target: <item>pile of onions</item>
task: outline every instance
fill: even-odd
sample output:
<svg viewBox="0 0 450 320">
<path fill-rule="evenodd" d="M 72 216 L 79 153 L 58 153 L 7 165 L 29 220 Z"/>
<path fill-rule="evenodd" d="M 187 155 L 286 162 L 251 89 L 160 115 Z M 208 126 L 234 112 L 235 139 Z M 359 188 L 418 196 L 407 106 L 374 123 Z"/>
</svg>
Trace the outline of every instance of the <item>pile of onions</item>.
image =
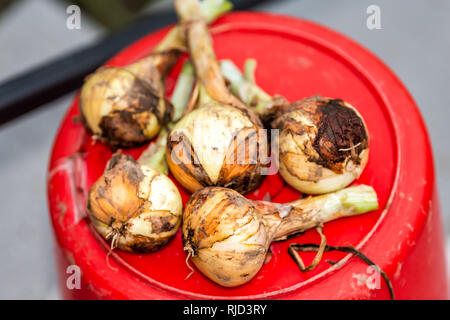
<svg viewBox="0 0 450 320">
<path fill-rule="evenodd" d="M 315 97 L 292 103 L 281 97 L 271 97 L 255 84 L 253 73 L 256 64 L 253 60 L 246 64 L 244 76 L 229 60 L 222 63 L 222 70 L 216 59 L 206 23 L 230 9 L 230 4 L 225 0 L 205 0 L 202 5 L 196 0 L 175 0 L 175 7 L 180 19 L 180 25 L 173 29 L 151 55 L 129 66 L 101 68 L 86 80 L 81 93 L 81 112 L 88 127 L 114 147 L 125 147 L 143 144 L 159 134 L 158 140 L 143 153 L 138 161 L 119 152 L 115 153 L 108 163 L 104 173 L 90 189 L 87 206 L 88 215 L 97 231 L 111 243 L 111 248 L 135 252 L 149 252 L 157 250 L 173 238 L 181 224 L 184 249 L 200 271 L 217 284 L 228 287 L 244 284 L 254 277 L 263 265 L 271 243 L 322 225 L 331 220 L 361 214 L 378 209 L 377 196 L 373 188 L 363 185 L 344 188 L 361 174 L 367 162 L 369 150 L 369 136 L 362 116 L 349 104 L 339 99 Z M 241 195 L 258 187 L 262 180 L 262 172 L 269 164 L 267 136 L 259 116 L 273 129 L 279 129 L 279 169 L 284 179 L 297 190 L 310 194 L 324 194 L 284 204 L 250 200 Z M 193 67 L 186 63 L 178 80 L 171 102 L 164 98 L 164 78 L 187 43 L 195 68 L 196 81 Z M 194 193 L 190 198 L 183 213 L 180 192 L 167 176 L 168 169 L 185 188 Z M 224 76 L 230 82 L 228 89 Z"/>
<path fill-rule="evenodd" d="M 244 193 L 257 188 L 262 180 L 261 173 L 268 155 L 266 135 L 259 117 L 229 91 L 226 86 L 213 50 L 205 19 L 201 16 L 198 2 L 194 0 L 175 1 L 175 6 L 181 22 L 184 27 L 186 40 L 195 68 L 198 81 L 196 90 L 198 94 L 195 104 L 195 109 L 178 122 L 169 135 L 167 150 L 167 160 L 170 169 L 175 178 L 188 190 L 192 192 L 206 186 L 225 186 Z"/>
<path fill-rule="evenodd" d="M 173 116 L 173 107 L 170 102 L 164 98 L 165 93 L 164 78 L 176 62 L 182 52 L 186 51 L 184 41 L 180 36 L 180 27 L 174 27 L 154 50 L 152 54 L 130 65 L 119 67 L 108 66 L 102 67 L 86 78 L 80 94 L 80 111 L 85 124 L 95 135 L 115 148 L 133 147 L 141 145 L 149 141 L 157 135 L 161 127 L 171 121 Z M 208 22 L 212 21 L 231 9 L 231 4 L 225 0 L 205 0 L 200 7 L 200 15 Z"/>
<path fill-rule="evenodd" d="M 241 285 L 252 279 L 264 264 L 266 254 L 272 241 L 283 240 L 289 236 L 321 225 L 329 221 L 344 217 L 361 214 L 378 209 L 377 195 L 371 187 L 361 185 L 354 187 L 350 187 L 330 194 L 306 198 L 285 204 L 278 204 L 267 202 L 250 200 L 233 190 L 217 187 L 204 188 L 193 194 L 186 205 L 183 216 L 182 234 L 184 247 L 199 270 L 211 280 L 223 286 L 230 287 Z"/>
<path fill-rule="evenodd" d="M 222 61 L 221 69 L 224 75 L 231 83 L 234 93 L 248 104 L 253 106 L 263 117 L 266 123 L 274 129 L 279 129 L 279 167 L 280 173 L 287 183 L 299 191 L 309 194 L 322 194 L 338 190 L 347 186 L 361 175 L 368 161 L 369 149 L 369 134 L 365 123 L 362 117 L 355 108 L 348 103 L 340 99 L 324 98 L 317 96 L 291 103 L 280 97 L 271 97 L 256 85 L 251 75 L 255 62 L 250 60 L 246 65 L 246 73 L 244 77 L 231 61 Z"/>
</svg>

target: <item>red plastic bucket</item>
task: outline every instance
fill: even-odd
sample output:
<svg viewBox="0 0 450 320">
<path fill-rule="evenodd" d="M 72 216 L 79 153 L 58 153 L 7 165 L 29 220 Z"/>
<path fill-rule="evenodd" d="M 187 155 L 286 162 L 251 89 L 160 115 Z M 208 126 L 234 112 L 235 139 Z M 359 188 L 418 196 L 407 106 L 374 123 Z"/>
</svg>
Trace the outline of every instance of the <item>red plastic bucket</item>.
<svg viewBox="0 0 450 320">
<path fill-rule="evenodd" d="M 380 210 L 365 215 L 343 219 L 326 225 L 324 231 L 330 245 L 352 245 L 359 249 L 386 272 L 392 283 L 396 297 L 402 299 L 446 299 L 448 295 L 443 235 L 430 141 L 422 118 L 412 98 L 396 76 L 375 56 L 345 36 L 311 22 L 275 15 L 256 13 L 233 13 L 217 21 L 212 28 L 215 49 L 219 59 L 232 59 L 240 68 L 246 58 L 254 58 L 258 61 L 257 82 L 271 94 L 281 94 L 292 101 L 317 94 L 344 99 L 356 107 L 366 120 L 371 137 L 371 152 L 368 165 L 358 182 L 373 186 L 379 195 Z M 190 271 L 186 265 L 180 234 L 160 251 L 149 254 L 134 254 L 117 251 L 112 253 L 109 267 L 105 258 L 109 247 L 93 229 L 85 215 L 85 198 L 87 190 L 102 173 L 111 153 L 107 146 L 94 141 L 83 125 L 73 120 L 79 113 L 77 96 L 64 119 L 55 141 L 49 165 L 48 186 L 49 207 L 56 240 L 56 253 L 63 297 L 73 299 L 238 299 L 248 298 L 295 299 L 388 299 L 390 294 L 382 279 L 375 288 L 367 283 L 371 275 L 367 265 L 360 260 L 344 253 L 328 252 L 318 267 L 313 271 L 302 273 L 287 253 L 289 243 L 307 243 L 320 241 L 318 235 L 311 231 L 288 241 L 272 244 L 272 258 L 249 283 L 235 288 L 224 288 L 211 282 L 199 272 L 185 280 Z M 125 65 L 148 54 L 167 32 L 167 28 L 148 36 L 129 47 L 108 62 L 112 65 Z M 247 196 L 257 199 L 269 192 L 273 202 L 285 202 L 297 198 L 299 194 L 284 184 L 279 175 L 267 176 L 261 188 Z M 68 265 L 77 265 L 81 271 L 81 288 L 67 287 L 67 279 L 71 274 Z M 169 95 L 181 65 L 181 60 L 166 81 Z M 137 157 L 144 148 L 124 151 Z M 343 259 L 338 265 L 327 264 L 326 259 L 337 261 Z M 190 195 L 180 188 L 185 202 Z M 304 253 L 306 263 L 313 257 Z"/>
</svg>

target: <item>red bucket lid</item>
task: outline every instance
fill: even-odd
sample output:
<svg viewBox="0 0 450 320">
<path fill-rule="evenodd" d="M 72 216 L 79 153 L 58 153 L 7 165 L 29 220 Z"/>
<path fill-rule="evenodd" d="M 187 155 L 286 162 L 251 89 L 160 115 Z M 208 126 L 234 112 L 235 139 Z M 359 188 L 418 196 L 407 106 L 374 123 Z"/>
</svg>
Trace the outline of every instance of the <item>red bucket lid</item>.
<svg viewBox="0 0 450 320">
<path fill-rule="evenodd" d="M 302 20 L 259 13 L 233 13 L 222 18 L 214 24 L 211 30 L 218 59 L 232 59 L 240 68 L 248 57 L 258 60 L 256 75 L 258 84 L 271 94 L 281 94 L 291 101 L 318 94 L 328 97 L 340 98 L 355 106 L 365 119 L 370 133 L 371 150 L 369 162 L 363 174 L 357 182 L 372 185 L 379 194 L 380 210 L 367 214 L 327 223 L 324 230 L 330 245 L 351 245 L 360 249 L 391 276 L 395 273 L 397 264 L 404 259 L 410 246 L 422 228 L 428 213 L 434 180 L 433 161 L 429 141 L 423 121 L 410 95 L 394 74 L 375 56 L 348 38 L 322 26 Z M 319 243 L 319 236 L 312 230 L 291 240 L 272 244 L 272 258 L 249 283 L 235 288 L 224 288 L 210 281 L 198 271 L 185 281 L 190 271 L 185 264 L 186 256 L 183 250 L 180 233 L 168 245 L 157 252 L 148 254 L 134 254 L 116 251 L 110 257 L 111 268 L 105 263 L 109 247 L 93 230 L 85 216 L 85 192 L 103 172 L 105 165 L 111 154 L 109 147 L 94 140 L 81 124 L 73 120 L 79 113 L 77 96 L 63 121 L 56 138 L 49 166 L 48 194 L 51 217 L 59 244 L 70 260 L 81 267 L 84 277 L 96 292 L 105 298 L 290 298 L 363 298 L 368 296 L 368 288 L 357 286 L 354 274 L 366 273 L 367 265 L 345 253 L 328 252 L 315 270 L 302 274 L 287 252 L 289 243 Z M 111 65 L 125 65 L 148 54 L 167 32 L 167 28 L 144 38 L 123 51 L 107 63 Z M 261 188 L 247 196 L 258 199 L 269 192 L 274 202 L 286 202 L 298 198 L 299 193 L 288 187 L 278 175 L 267 176 Z M 168 94 L 170 94 L 181 65 L 181 60 L 167 79 Z M 382 289 L 375 294 L 383 298 L 389 297 L 386 285 L 382 282 Z M 344 258 L 342 264 L 332 266 L 324 261 L 328 259 L 336 261 Z M 137 157 L 144 148 L 124 151 Z M 310 261 L 314 256 L 304 253 L 305 261 Z M 187 200 L 189 194 L 182 190 L 183 200 Z"/>
</svg>

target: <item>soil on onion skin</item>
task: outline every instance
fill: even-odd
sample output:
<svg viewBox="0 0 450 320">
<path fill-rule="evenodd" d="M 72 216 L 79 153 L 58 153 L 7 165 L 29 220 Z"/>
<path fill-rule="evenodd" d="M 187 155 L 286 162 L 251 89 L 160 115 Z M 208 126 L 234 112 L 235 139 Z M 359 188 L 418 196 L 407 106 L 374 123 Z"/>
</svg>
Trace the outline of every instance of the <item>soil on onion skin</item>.
<svg viewBox="0 0 450 320">
<path fill-rule="evenodd" d="M 318 162 L 325 167 L 332 169 L 334 165 L 343 161 L 353 153 L 357 156 L 352 160 L 358 165 L 361 160 L 359 155 L 363 150 L 367 148 L 368 142 L 366 131 L 363 123 L 361 119 L 354 110 L 345 106 L 343 101 L 339 99 L 327 100 L 318 101 L 319 104 L 317 110 L 320 114 L 320 118 L 318 126 L 318 132 L 313 143 L 314 148 L 320 156 L 320 160 L 314 159 L 310 160 Z"/>
<path fill-rule="evenodd" d="M 123 109 L 113 111 L 101 119 L 100 127 L 102 130 L 102 136 L 112 147 L 132 147 L 141 145 L 147 142 L 148 138 L 144 134 L 144 130 L 147 125 L 151 115 L 153 113 L 161 124 L 169 122 L 173 114 L 173 105 L 166 99 L 158 97 L 154 89 L 150 87 L 147 83 L 136 78 L 130 90 L 117 102 L 128 106 Z M 164 110 L 159 110 L 158 107 L 161 99 L 164 99 Z"/>
</svg>

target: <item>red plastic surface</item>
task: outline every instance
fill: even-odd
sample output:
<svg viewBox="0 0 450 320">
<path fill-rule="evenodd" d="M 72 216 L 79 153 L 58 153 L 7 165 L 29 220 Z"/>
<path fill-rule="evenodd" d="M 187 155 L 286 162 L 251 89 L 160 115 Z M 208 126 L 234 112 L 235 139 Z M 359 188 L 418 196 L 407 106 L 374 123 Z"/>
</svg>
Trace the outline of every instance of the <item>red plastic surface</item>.
<svg viewBox="0 0 450 320">
<path fill-rule="evenodd" d="M 393 73 L 376 57 L 354 42 L 335 32 L 313 23 L 281 16 L 251 13 L 235 13 L 223 17 L 211 27 L 218 59 L 231 59 L 241 68 L 246 58 L 255 58 L 258 62 L 256 77 L 259 84 L 271 94 L 281 94 L 292 101 L 316 94 L 344 99 L 357 108 L 366 121 L 370 134 L 371 152 L 369 162 L 362 176 L 357 182 L 373 186 L 379 195 L 380 210 L 366 215 L 344 219 L 327 224 L 324 229 L 329 245 L 352 245 L 360 249 L 386 272 L 392 281 L 397 298 L 447 298 L 447 289 L 442 230 L 438 200 L 436 196 L 433 161 L 430 143 L 422 118 L 410 95 Z M 54 145 L 49 168 L 48 190 L 50 213 L 56 236 L 62 288 L 66 298 L 145 299 L 190 298 L 241 298 L 380 299 L 389 298 L 385 282 L 381 281 L 381 289 L 369 289 L 363 281 L 369 276 L 367 266 L 359 260 L 343 253 L 326 253 L 320 265 L 311 272 L 301 273 L 287 253 L 288 244 L 318 242 L 319 236 L 311 231 L 288 241 L 272 244 L 272 258 L 249 283 L 236 288 L 224 288 L 215 284 L 198 272 L 185 281 L 189 271 L 186 265 L 180 234 L 160 251 L 143 255 L 115 251 L 110 258 L 111 268 L 106 263 L 107 244 L 92 229 L 84 213 L 86 191 L 102 173 L 111 153 L 107 146 L 93 140 L 82 125 L 72 120 L 78 113 L 78 98 L 76 98 L 63 121 Z M 169 29 L 164 29 L 142 39 L 113 58 L 108 64 L 115 65 L 127 64 L 148 54 Z M 299 194 L 284 184 L 279 175 L 267 176 L 261 188 L 246 196 L 261 200 L 268 192 L 274 202 L 285 202 L 298 198 Z M 65 267 L 70 264 L 77 264 L 82 270 L 82 289 L 69 291 L 65 286 Z M 166 81 L 169 96 L 181 65 L 181 60 Z M 137 157 L 144 148 L 124 151 Z M 331 266 L 324 260 L 342 260 L 342 264 Z M 185 202 L 190 195 L 180 189 Z M 307 263 L 313 255 L 304 254 Z"/>
</svg>

